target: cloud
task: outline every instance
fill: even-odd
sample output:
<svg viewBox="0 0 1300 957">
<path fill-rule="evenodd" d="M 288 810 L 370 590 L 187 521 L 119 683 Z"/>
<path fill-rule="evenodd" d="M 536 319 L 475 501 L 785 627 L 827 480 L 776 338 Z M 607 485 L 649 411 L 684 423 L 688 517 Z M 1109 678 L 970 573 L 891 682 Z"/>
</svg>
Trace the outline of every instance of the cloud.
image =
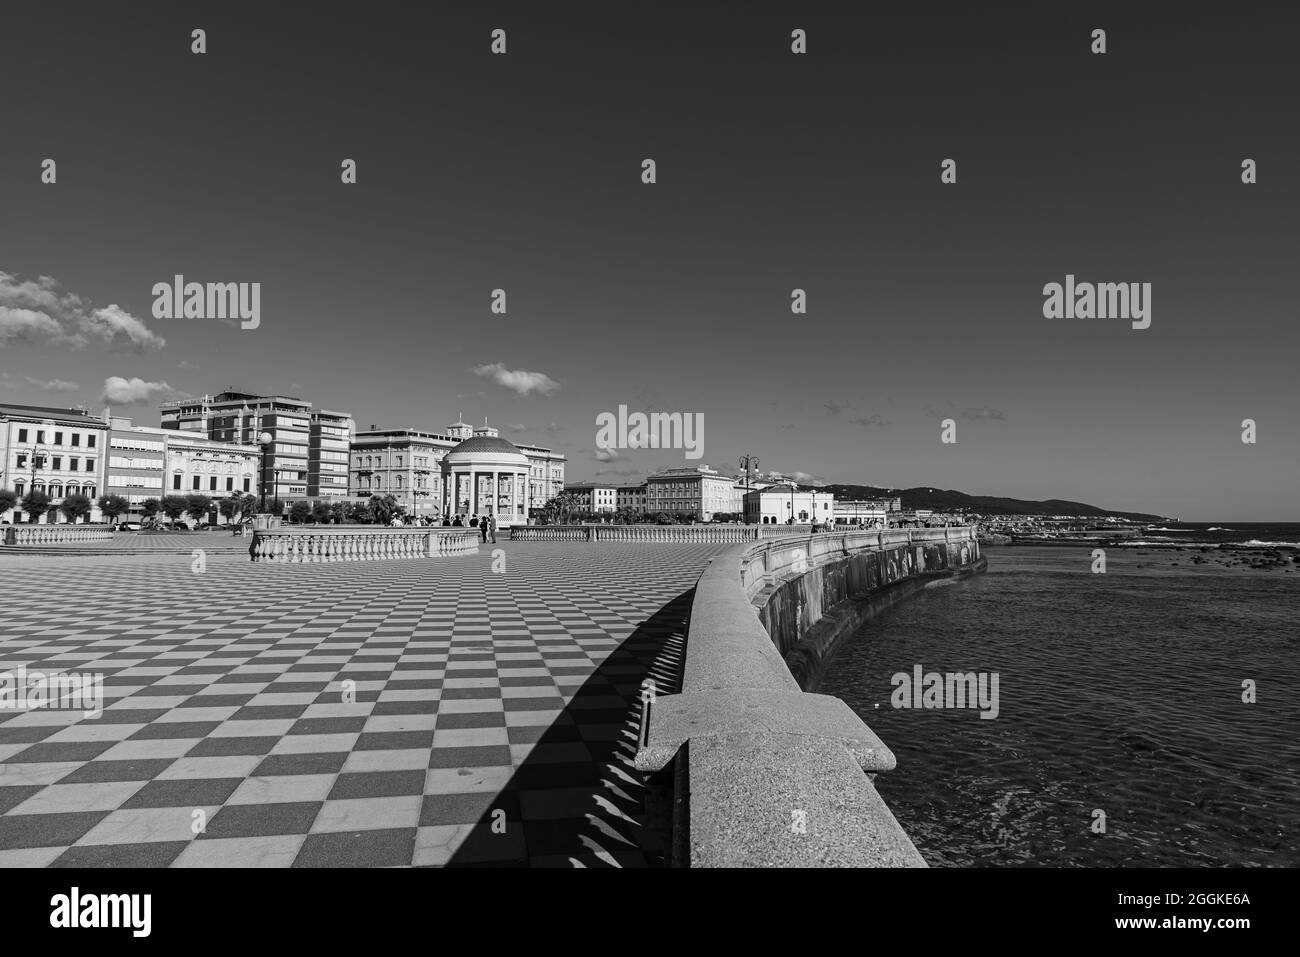
<svg viewBox="0 0 1300 957">
<path fill-rule="evenodd" d="M 835 400 L 828 400 L 823 404 L 828 416 L 838 416 L 847 406 Z"/>
<path fill-rule="evenodd" d="M 178 363 L 178 368 L 182 370 L 196 370 L 200 367 L 197 364 L 189 362 L 188 360 L 183 360 Z"/>
<path fill-rule="evenodd" d="M 849 421 L 853 424 L 865 427 L 870 427 L 874 426 L 885 427 L 889 425 L 888 421 L 878 414 L 870 414 L 872 415 L 855 418 Z"/>
<path fill-rule="evenodd" d="M 604 468 L 596 471 L 595 474 L 599 476 L 635 477 L 641 474 L 639 470 L 631 468 L 622 469 Z"/>
<path fill-rule="evenodd" d="M 614 461 L 620 457 L 616 449 L 607 449 L 601 448 L 594 451 L 594 457 L 597 461 L 604 462 Z"/>
<path fill-rule="evenodd" d="M 25 378 L 27 383 L 39 389 L 50 392 L 75 392 L 80 390 L 80 383 L 59 379 L 42 380 L 29 376 Z"/>
<path fill-rule="evenodd" d="M 166 340 L 152 331 L 142 321 L 115 304 L 97 308 L 79 296 L 61 291 L 56 280 L 48 276 L 40 276 L 37 281 L 19 280 L 16 276 L 0 271 L 0 347 L 13 340 L 82 348 L 94 339 L 112 344 L 125 341 L 140 351 L 162 349 Z"/>
<path fill-rule="evenodd" d="M 517 423 L 513 424 L 508 424 L 507 427 L 511 432 L 520 433 L 526 431 L 527 427 L 521 423 Z"/>
<path fill-rule="evenodd" d="M 1005 414 L 1000 410 L 986 406 L 979 408 L 967 408 L 962 413 L 962 417 L 968 420 L 1005 420 Z"/>
<path fill-rule="evenodd" d="M 542 373 L 523 370 L 508 370 L 503 363 L 494 363 L 475 367 L 473 371 L 477 375 L 490 377 L 499 385 L 511 390 L 523 397 L 535 392 L 546 396 L 559 388 L 559 383 Z"/>
<path fill-rule="evenodd" d="M 797 428 L 796 424 L 792 423 L 781 425 L 776 427 L 778 431 L 785 430 L 793 430 Z"/>
<path fill-rule="evenodd" d="M 166 382 L 148 382 L 136 377 L 129 379 L 113 376 L 106 379 L 100 401 L 122 405 L 143 404 L 162 394 L 173 394 L 177 392 Z"/>
</svg>

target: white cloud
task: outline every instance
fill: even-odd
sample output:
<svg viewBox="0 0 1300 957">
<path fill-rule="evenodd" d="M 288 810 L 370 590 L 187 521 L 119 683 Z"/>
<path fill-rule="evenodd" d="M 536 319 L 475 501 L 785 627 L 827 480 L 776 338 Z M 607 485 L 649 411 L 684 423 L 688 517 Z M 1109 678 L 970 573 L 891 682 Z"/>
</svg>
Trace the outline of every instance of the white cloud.
<svg viewBox="0 0 1300 957">
<path fill-rule="evenodd" d="M 61 291 L 56 280 L 42 275 L 37 281 L 21 280 L 0 270 L 0 347 L 12 340 L 47 343 L 78 348 L 84 347 L 93 338 L 109 343 L 125 340 L 138 349 L 162 349 L 165 339 L 151 331 L 142 321 L 115 304 L 97 309 L 79 296 Z"/>
<path fill-rule="evenodd" d="M 141 404 L 149 401 L 162 394 L 171 394 L 176 391 L 166 382 L 148 382 L 137 377 L 129 379 L 113 376 L 105 380 L 101 401 L 122 405 Z"/>
<path fill-rule="evenodd" d="M 514 391 L 522 397 L 534 392 L 547 395 L 559 388 L 559 383 L 542 373 L 523 370 L 509 370 L 500 362 L 476 367 L 473 371 L 478 375 L 491 377 L 497 384 Z"/>
</svg>

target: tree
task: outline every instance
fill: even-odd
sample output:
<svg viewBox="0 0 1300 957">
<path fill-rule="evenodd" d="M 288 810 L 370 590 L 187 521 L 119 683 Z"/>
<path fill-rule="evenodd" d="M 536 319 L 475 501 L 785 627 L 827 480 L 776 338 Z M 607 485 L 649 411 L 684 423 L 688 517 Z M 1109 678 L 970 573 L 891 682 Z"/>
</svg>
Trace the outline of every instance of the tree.
<svg viewBox="0 0 1300 957">
<path fill-rule="evenodd" d="M 187 499 L 181 496 L 168 495 L 161 500 L 160 508 L 164 515 L 169 519 L 173 526 L 176 520 L 182 516 L 186 511 L 188 506 Z"/>
<path fill-rule="evenodd" d="M 238 497 L 238 511 L 241 521 L 249 519 L 257 513 L 258 500 L 254 495 L 246 493 Z"/>
<path fill-rule="evenodd" d="M 129 511 L 130 506 L 128 500 L 121 495 L 111 494 L 106 494 L 99 497 L 97 504 L 102 514 L 107 517 L 110 523 L 115 523 L 120 516 Z M 67 511 L 67 499 L 65 498 L 64 507 L 65 514 Z"/>
<path fill-rule="evenodd" d="M 305 522 L 311 514 L 312 509 L 310 504 L 304 500 L 297 500 L 290 506 L 289 515 L 292 522 L 299 523 Z"/>
<path fill-rule="evenodd" d="M 347 516 L 350 521 L 362 524 L 369 524 L 373 523 L 375 519 L 373 511 L 368 501 L 352 504 L 348 510 Z"/>
<path fill-rule="evenodd" d="M 0 513 L 6 512 L 12 509 L 16 506 L 18 500 L 15 492 L 9 489 L 0 489 Z"/>
<path fill-rule="evenodd" d="M 217 504 L 219 513 L 227 522 L 232 521 L 235 515 L 239 511 L 240 499 L 236 496 L 232 496 L 219 500 Z"/>
<path fill-rule="evenodd" d="M 44 492 L 32 490 L 22 500 L 22 509 L 29 514 L 29 523 L 35 524 L 41 516 L 50 510 L 50 499 Z"/>
<path fill-rule="evenodd" d="M 341 524 L 347 521 L 349 511 L 347 502 L 336 501 L 329 504 L 329 510 L 330 516 L 335 524 Z"/>
<path fill-rule="evenodd" d="M 399 514 L 400 507 L 394 496 L 390 494 L 381 496 L 371 496 L 368 503 L 376 523 L 387 525 L 392 519 L 394 515 Z"/>
<path fill-rule="evenodd" d="M 65 496 L 59 508 L 63 512 L 70 522 L 75 524 L 78 519 L 88 517 L 92 509 L 92 502 L 86 495 L 76 493 Z M 126 501 L 119 496 L 113 496 L 121 501 L 123 505 L 127 505 Z"/>
<path fill-rule="evenodd" d="M 142 504 L 142 509 L 143 517 L 147 519 L 151 519 L 155 517 L 161 508 L 161 504 L 159 500 L 155 498 L 146 498 Z"/>
<path fill-rule="evenodd" d="M 210 498 L 205 495 L 196 493 L 188 495 L 185 499 L 186 506 L 185 511 L 196 523 L 204 520 L 209 513 L 212 503 Z"/>
<path fill-rule="evenodd" d="M 324 502 L 318 500 L 311 506 L 311 516 L 312 520 L 319 524 L 327 524 L 332 514 L 330 506 Z"/>
</svg>

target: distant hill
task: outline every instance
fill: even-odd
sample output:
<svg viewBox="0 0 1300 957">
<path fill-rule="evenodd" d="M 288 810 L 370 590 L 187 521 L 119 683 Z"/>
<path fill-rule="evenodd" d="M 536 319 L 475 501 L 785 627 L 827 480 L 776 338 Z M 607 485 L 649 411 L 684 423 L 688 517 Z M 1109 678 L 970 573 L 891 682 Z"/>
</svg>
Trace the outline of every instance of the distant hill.
<svg viewBox="0 0 1300 957">
<path fill-rule="evenodd" d="M 904 509 L 929 509 L 937 511 L 960 510 L 994 514 L 1069 515 L 1100 517 L 1119 517 L 1141 522 L 1164 521 L 1165 517 L 1143 513 L 1118 512 L 1083 503 L 1055 499 L 1040 501 L 1034 501 L 992 496 L 972 496 L 959 491 L 920 487 L 899 490 L 851 484 L 835 484 L 818 487 L 834 494 L 837 499 L 855 500 L 899 496 Z"/>
</svg>

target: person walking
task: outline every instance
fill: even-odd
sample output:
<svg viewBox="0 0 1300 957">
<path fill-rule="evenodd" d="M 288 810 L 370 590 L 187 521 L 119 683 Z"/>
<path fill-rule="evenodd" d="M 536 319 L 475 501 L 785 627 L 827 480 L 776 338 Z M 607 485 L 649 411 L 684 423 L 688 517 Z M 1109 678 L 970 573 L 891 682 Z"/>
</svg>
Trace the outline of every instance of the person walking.
<svg viewBox="0 0 1300 957">
<path fill-rule="evenodd" d="M 497 541 L 496 537 L 497 525 L 497 521 L 494 514 L 490 515 L 488 520 L 491 537 L 491 542 L 495 545 Z"/>
<path fill-rule="evenodd" d="M 486 515 L 481 518 L 479 525 L 480 537 L 482 543 L 487 543 L 488 535 L 488 518 Z"/>
</svg>

